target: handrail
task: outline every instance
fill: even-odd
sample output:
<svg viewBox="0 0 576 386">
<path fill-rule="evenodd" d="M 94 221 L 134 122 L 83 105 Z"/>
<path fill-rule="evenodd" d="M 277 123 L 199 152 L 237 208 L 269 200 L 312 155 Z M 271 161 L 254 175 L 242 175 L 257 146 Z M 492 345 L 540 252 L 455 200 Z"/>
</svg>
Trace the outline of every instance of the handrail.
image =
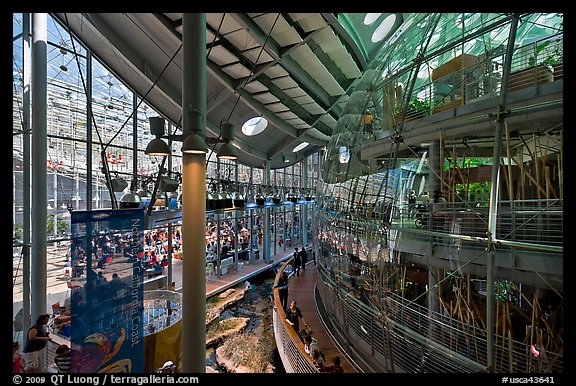
<svg viewBox="0 0 576 386">
<path fill-rule="evenodd" d="M 386 346 L 391 345 L 395 364 L 407 371 L 449 372 L 453 371 L 464 372 L 484 371 L 484 356 L 486 349 L 486 332 L 478 327 L 466 324 L 450 315 L 429 311 L 426 307 L 402 298 L 398 294 L 389 293 L 380 300 L 387 303 L 386 314 L 379 308 L 374 308 L 374 298 L 369 304 L 365 304 L 333 281 L 329 272 L 320 264 L 320 278 L 317 285 L 325 309 L 330 315 L 332 321 L 350 345 L 357 351 L 364 349 L 364 354 L 370 356 L 375 351 L 384 357 L 388 356 Z M 561 372 L 563 367 L 563 353 L 547 352 L 546 362 L 538 362 L 536 367 L 529 349 L 529 345 L 506 336 L 497 335 L 498 344 L 495 349 L 499 360 L 498 372 L 527 372 L 531 373 L 541 371 Z M 387 329 L 389 334 L 383 333 Z"/>
<path fill-rule="evenodd" d="M 318 373 L 319 371 L 314 364 L 310 355 L 305 352 L 303 343 L 295 331 L 286 321 L 286 315 L 281 303 L 279 296 L 279 288 L 273 288 L 273 312 L 274 334 L 279 353 L 285 366 L 289 368 L 296 373 Z M 274 281 L 274 286 L 276 286 L 281 275 L 285 268 L 293 261 L 293 256 L 284 262 L 276 274 Z M 285 363 L 286 359 L 289 363 Z"/>
</svg>

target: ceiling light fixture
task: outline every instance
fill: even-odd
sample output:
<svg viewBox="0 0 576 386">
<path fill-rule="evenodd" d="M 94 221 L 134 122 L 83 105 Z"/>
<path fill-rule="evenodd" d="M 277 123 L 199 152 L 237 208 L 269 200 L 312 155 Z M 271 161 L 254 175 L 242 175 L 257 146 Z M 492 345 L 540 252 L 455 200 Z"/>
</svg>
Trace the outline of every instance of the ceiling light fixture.
<svg viewBox="0 0 576 386">
<path fill-rule="evenodd" d="M 224 142 L 220 147 L 217 156 L 219 159 L 234 160 L 238 158 L 237 154 L 236 149 L 231 143 L 234 135 L 234 127 L 231 123 L 226 120 L 223 120 L 220 125 L 222 142 Z"/>
<path fill-rule="evenodd" d="M 145 154 L 151 156 L 168 156 L 171 152 L 169 147 L 167 143 L 162 140 L 162 136 L 164 136 L 164 128 L 165 122 L 164 118 L 160 117 L 149 117 L 150 131 L 155 137 L 146 147 Z"/>
<path fill-rule="evenodd" d="M 195 129 L 194 132 L 186 137 L 182 145 L 181 151 L 184 153 L 193 154 L 205 154 L 208 152 L 208 148 L 203 138 L 198 134 Z"/>
</svg>

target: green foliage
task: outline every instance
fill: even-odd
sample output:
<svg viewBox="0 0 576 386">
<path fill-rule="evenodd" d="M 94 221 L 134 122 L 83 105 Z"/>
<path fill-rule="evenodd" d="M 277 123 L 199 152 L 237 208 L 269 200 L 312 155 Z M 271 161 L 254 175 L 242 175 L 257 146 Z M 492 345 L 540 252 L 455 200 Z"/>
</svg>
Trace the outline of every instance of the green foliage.
<svg viewBox="0 0 576 386">
<path fill-rule="evenodd" d="M 65 236 L 68 230 L 68 224 L 66 220 L 62 218 L 57 218 L 56 227 L 56 233 L 57 237 Z M 47 220 L 47 234 L 52 235 L 54 231 L 54 214 L 49 214 Z"/>
<path fill-rule="evenodd" d="M 23 224 L 19 223 L 18 222 L 15 226 L 14 235 L 15 238 L 19 240 L 22 240 L 23 238 Z"/>
<path fill-rule="evenodd" d="M 545 65 L 549 67 L 553 66 L 559 62 L 561 57 L 560 48 L 559 44 L 554 44 L 554 48 L 550 49 L 548 48 L 552 42 L 550 41 L 545 41 L 535 47 L 534 54 L 528 58 L 528 64 L 531 68 L 537 65 Z M 542 52 L 544 54 L 544 58 L 539 60 L 538 56 L 539 57 Z"/>
<path fill-rule="evenodd" d="M 431 110 L 431 107 L 429 102 L 425 100 L 417 99 L 419 98 L 414 98 L 409 101 L 407 115 L 408 116 L 414 117 L 418 116 L 419 117 L 430 114 Z"/>
</svg>

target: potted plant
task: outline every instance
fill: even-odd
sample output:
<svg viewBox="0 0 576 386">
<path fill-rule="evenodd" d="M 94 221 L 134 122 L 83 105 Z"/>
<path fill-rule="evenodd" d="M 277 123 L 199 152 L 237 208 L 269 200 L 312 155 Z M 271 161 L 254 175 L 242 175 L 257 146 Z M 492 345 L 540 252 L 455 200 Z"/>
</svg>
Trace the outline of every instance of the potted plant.
<svg viewBox="0 0 576 386">
<path fill-rule="evenodd" d="M 528 68 L 510 74 L 509 83 L 509 91 L 513 91 L 538 84 L 551 82 L 562 77 L 561 58 L 562 58 L 561 49 L 561 43 L 548 40 L 534 46 L 532 53 L 528 58 L 527 62 Z M 554 76 L 557 71 L 558 77 Z"/>
</svg>

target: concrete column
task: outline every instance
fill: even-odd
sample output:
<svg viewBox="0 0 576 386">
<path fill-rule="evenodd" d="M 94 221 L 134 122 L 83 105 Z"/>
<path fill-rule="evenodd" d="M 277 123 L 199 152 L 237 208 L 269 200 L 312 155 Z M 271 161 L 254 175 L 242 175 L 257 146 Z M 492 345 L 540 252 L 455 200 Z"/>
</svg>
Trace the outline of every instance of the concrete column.
<svg viewBox="0 0 576 386">
<path fill-rule="evenodd" d="M 30 261 L 30 246 L 31 241 L 30 234 L 30 229 L 31 225 L 30 220 L 31 208 L 30 193 L 31 173 L 30 162 L 31 160 L 30 137 L 30 72 L 31 54 L 30 13 L 23 13 L 23 107 L 22 125 L 23 135 L 23 161 L 24 165 L 23 172 L 23 269 L 23 331 L 27 332 L 30 326 L 30 270 L 31 266 Z M 24 347 L 24 341 L 21 346 Z"/>
<path fill-rule="evenodd" d="M 198 155 L 183 153 L 182 162 L 182 195 L 183 199 L 182 210 L 182 304 L 182 360 L 179 371 L 183 373 L 205 373 L 206 359 L 206 298 L 205 229 L 206 207 L 206 155 Z M 194 128 L 202 138 L 205 134 L 206 90 L 206 13 L 184 13 L 182 38 L 183 50 L 183 126 L 185 134 L 190 134 Z M 190 118 L 194 122 L 187 122 Z M 173 359 L 177 359 L 176 352 Z"/>
<path fill-rule="evenodd" d="M 46 166 L 47 152 L 47 48 L 47 13 L 33 13 L 32 18 L 32 138 L 31 144 L 32 160 L 32 211 L 31 216 L 32 220 L 31 275 L 30 279 L 31 287 L 31 321 L 35 322 L 38 316 L 47 312 L 46 300 L 47 284 L 46 252 L 47 244 L 46 240 L 47 234 L 46 228 L 47 220 L 47 170 Z"/>
</svg>

